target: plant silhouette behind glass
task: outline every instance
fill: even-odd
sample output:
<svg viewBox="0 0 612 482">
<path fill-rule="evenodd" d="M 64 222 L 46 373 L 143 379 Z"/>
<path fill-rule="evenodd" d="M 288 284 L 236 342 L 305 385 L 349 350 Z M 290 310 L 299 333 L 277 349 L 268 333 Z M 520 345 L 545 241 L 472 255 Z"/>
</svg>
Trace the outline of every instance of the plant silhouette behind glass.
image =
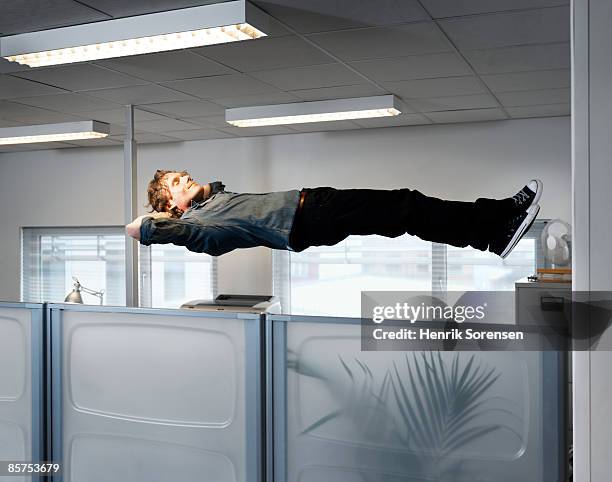
<svg viewBox="0 0 612 482">
<path fill-rule="evenodd" d="M 300 434 L 308 434 L 337 418 L 349 419 L 366 440 L 391 443 L 413 453 L 402 456 L 402 464 L 413 474 L 425 477 L 429 480 L 463 480 L 460 475 L 464 461 L 455 455 L 458 449 L 502 428 L 510 431 L 522 442 L 520 434 L 510 427 L 497 423 L 483 423 L 481 418 L 486 412 L 497 411 L 520 419 L 514 412 L 492 405 L 498 398 L 485 396 L 501 376 L 495 368 L 486 368 L 476 362 L 475 355 L 471 355 L 466 364 L 460 363 L 460 355 L 456 353 L 450 363 L 445 361 L 439 352 L 423 353 L 405 357 L 405 368 L 400 368 L 396 362 L 385 373 L 379 387 L 370 367 L 355 357 L 353 370 L 342 357 L 338 356 L 346 380 L 333 379 L 328 372 L 296 356 L 295 352 L 288 350 L 288 368 L 301 375 L 322 381 L 341 408 L 326 414 L 304 429 Z M 371 480 L 372 474 L 361 473 L 365 480 Z"/>
</svg>

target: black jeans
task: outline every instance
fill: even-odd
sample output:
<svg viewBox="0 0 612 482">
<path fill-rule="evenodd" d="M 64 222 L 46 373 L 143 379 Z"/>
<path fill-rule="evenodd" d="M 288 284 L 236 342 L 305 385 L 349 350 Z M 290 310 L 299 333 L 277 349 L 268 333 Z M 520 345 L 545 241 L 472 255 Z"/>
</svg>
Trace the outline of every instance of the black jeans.
<svg viewBox="0 0 612 482">
<path fill-rule="evenodd" d="M 416 190 L 405 189 L 391 190 L 352 189 L 340 190 L 328 187 L 305 189 L 304 203 L 297 212 L 289 238 L 289 246 L 295 251 L 301 251 L 311 246 L 334 245 L 350 235 L 370 235 L 375 234 L 393 238 L 406 233 L 417 236 L 424 240 L 460 247 L 470 246 L 483 251 L 487 249 L 505 212 L 511 208 L 512 201 L 508 199 L 500 200 L 481 198 L 473 202 L 448 201 L 426 196 Z"/>
</svg>

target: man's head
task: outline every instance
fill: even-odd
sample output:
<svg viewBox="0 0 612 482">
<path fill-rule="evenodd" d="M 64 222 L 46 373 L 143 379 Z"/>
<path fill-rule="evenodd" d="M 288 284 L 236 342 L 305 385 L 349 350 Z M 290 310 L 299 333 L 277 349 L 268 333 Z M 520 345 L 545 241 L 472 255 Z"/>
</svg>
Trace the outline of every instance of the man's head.
<svg viewBox="0 0 612 482">
<path fill-rule="evenodd" d="M 180 217 L 191 205 L 192 200 L 196 202 L 202 200 L 205 194 L 204 187 L 194 182 L 188 172 L 180 171 L 157 170 L 153 179 L 149 182 L 148 189 L 148 194 L 149 204 L 154 211 L 163 212 L 168 212 L 174 217 Z"/>
</svg>

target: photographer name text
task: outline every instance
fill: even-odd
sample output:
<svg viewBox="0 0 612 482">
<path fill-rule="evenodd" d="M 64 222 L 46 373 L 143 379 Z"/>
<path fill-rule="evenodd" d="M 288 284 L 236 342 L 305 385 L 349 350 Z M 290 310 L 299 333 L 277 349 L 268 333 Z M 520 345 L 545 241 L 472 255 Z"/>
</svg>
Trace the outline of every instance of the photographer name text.
<svg viewBox="0 0 612 482">
<path fill-rule="evenodd" d="M 524 340 L 524 332 L 520 331 L 505 331 L 477 330 L 470 328 L 463 330 L 455 328 L 447 330 L 437 330 L 429 328 L 411 329 L 407 328 L 403 328 L 395 330 L 391 329 L 375 328 L 372 333 L 373 338 L 377 340 L 476 340 Z"/>
</svg>

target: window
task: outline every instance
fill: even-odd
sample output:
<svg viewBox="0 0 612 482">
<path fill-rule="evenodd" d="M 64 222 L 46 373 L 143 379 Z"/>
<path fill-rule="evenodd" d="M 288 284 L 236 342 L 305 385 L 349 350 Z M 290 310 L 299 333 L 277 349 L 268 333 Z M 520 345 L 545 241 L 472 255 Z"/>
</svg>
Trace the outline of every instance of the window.
<svg viewBox="0 0 612 482">
<path fill-rule="evenodd" d="M 447 291 L 465 291 L 469 290 L 490 291 L 507 291 L 514 290 L 514 284 L 517 280 L 534 274 L 536 270 L 536 238 L 522 239 L 509 256 L 503 260 L 491 252 L 484 252 L 468 248 L 446 247 L 447 255 L 446 259 L 448 272 L 447 277 Z"/>
<path fill-rule="evenodd" d="M 274 252 L 274 263 L 289 264 L 288 276 L 283 279 L 275 276 L 274 293 L 280 297 L 284 312 L 295 314 L 308 314 L 358 316 L 361 292 L 365 290 L 420 290 L 425 286 L 430 287 L 431 279 L 431 244 L 409 236 L 403 236 L 392 240 L 378 236 L 353 236 L 336 245 L 311 248 L 301 253 L 281 252 Z M 286 285 L 283 290 L 280 285 Z"/>
<path fill-rule="evenodd" d="M 280 296 L 283 312 L 296 314 L 344 316 L 360 317 L 361 291 L 450 291 L 487 290 L 492 291 L 513 290 L 515 281 L 534 273 L 541 260 L 539 237 L 545 222 L 537 220 L 530 230 L 506 259 L 502 259 L 492 253 L 479 251 L 471 248 L 456 248 L 442 244 L 423 241 L 418 238 L 406 235 L 393 239 L 376 236 L 352 236 L 334 246 L 314 247 L 300 253 L 275 251 L 273 256 L 274 294 Z"/>
<path fill-rule="evenodd" d="M 22 228 L 22 257 L 21 300 L 33 302 L 62 302 L 74 285 L 73 276 L 77 277 L 83 286 L 96 291 L 104 290 L 104 305 L 125 305 L 125 240 L 123 227 L 86 228 Z M 216 259 L 204 254 L 188 252 L 185 248 L 172 245 L 154 245 L 149 247 L 140 246 L 140 306 L 177 308 L 184 302 L 195 299 L 212 299 L 216 291 Z M 99 304 L 99 299 L 82 291 L 83 301 L 88 304 Z"/>
<path fill-rule="evenodd" d="M 22 301 L 39 302 L 63 302 L 66 296 L 72 289 L 74 282 L 72 278 L 75 275 L 83 286 L 96 291 L 104 290 L 104 305 L 125 305 L 125 255 L 123 227 L 103 228 L 23 228 L 22 233 L 22 276 L 21 297 Z M 99 304 L 97 297 L 82 292 L 83 302 L 89 304 Z"/>
<path fill-rule="evenodd" d="M 169 244 L 145 246 L 140 245 L 140 305 L 147 307 L 159 307 L 176 308 L 188 301 L 199 299 L 212 299 L 216 294 L 217 265 L 216 258 L 202 253 L 189 252 L 186 248 Z"/>
</svg>

